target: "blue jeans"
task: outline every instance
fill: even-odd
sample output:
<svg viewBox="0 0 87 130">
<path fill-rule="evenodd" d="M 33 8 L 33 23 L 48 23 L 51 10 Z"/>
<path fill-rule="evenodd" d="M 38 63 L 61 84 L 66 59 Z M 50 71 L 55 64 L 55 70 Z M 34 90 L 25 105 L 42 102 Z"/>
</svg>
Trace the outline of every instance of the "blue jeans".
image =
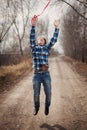
<svg viewBox="0 0 87 130">
<path fill-rule="evenodd" d="M 51 79 L 49 71 L 43 71 L 45 72 L 35 73 L 34 72 L 33 78 L 33 82 L 34 96 L 34 105 L 35 109 L 39 109 L 40 105 L 40 96 L 41 82 L 43 84 L 44 88 L 45 96 L 46 94 L 45 101 L 45 107 L 49 107 L 51 103 Z"/>
</svg>

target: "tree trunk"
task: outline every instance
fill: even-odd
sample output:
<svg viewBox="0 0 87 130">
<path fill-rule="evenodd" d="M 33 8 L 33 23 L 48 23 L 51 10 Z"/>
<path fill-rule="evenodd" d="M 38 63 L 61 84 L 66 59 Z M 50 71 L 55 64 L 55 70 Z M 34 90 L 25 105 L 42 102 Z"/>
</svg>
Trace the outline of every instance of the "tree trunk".
<svg viewBox="0 0 87 130">
<path fill-rule="evenodd" d="M 23 55 L 22 43 L 21 39 L 20 41 L 19 39 L 20 50 L 20 54 Z"/>
</svg>

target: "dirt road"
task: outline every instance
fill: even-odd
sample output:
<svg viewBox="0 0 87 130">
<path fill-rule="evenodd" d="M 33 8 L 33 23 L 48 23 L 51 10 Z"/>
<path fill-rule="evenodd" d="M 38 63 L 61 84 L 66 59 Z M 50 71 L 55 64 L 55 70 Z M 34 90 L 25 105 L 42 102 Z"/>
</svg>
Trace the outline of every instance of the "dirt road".
<svg viewBox="0 0 87 130">
<path fill-rule="evenodd" d="M 84 79 L 75 72 L 73 70 L 69 63 L 68 63 L 64 61 L 60 58 L 51 58 L 50 61 L 50 69 L 52 80 L 52 103 L 50 109 L 50 114 L 47 116 L 44 115 L 44 100 L 45 96 L 44 95 L 43 88 L 42 86 L 41 93 L 41 105 L 40 110 L 37 116 L 32 116 L 33 110 L 33 98 L 32 79 L 32 72 L 19 83 L 10 91 L 2 95 L 0 95 L 0 130 L 87 130 L 87 85 L 84 81 Z"/>
</svg>

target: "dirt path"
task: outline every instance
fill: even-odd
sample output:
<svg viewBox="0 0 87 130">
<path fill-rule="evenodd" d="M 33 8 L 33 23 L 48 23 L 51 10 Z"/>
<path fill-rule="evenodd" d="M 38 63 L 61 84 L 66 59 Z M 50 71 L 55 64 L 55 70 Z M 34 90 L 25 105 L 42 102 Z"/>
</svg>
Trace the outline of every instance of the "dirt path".
<svg viewBox="0 0 87 130">
<path fill-rule="evenodd" d="M 50 61 L 50 68 L 52 80 L 52 104 L 50 108 L 50 114 L 47 116 L 44 115 L 44 100 L 45 96 L 44 95 L 43 88 L 42 86 L 41 93 L 41 105 L 40 110 L 37 116 L 32 116 L 33 110 L 33 98 L 32 79 L 32 74 L 30 74 L 26 77 L 19 83 L 10 91 L 9 92 L 4 94 L 5 95 L 0 95 L 0 130 L 87 130 L 87 85 L 84 81 L 82 77 L 80 77 L 77 73 L 72 70 L 70 65 L 66 62 L 59 58 L 51 58 Z"/>
</svg>

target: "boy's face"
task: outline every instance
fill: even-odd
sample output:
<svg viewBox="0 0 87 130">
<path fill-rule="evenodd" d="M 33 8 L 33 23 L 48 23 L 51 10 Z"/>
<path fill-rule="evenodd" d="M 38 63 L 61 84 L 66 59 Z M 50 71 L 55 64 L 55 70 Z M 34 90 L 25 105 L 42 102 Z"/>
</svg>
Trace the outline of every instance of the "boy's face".
<svg viewBox="0 0 87 130">
<path fill-rule="evenodd" d="M 45 39 L 43 38 L 39 38 L 37 41 L 38 45 L 43 46 L 45 45 Z"/>
</svg>

